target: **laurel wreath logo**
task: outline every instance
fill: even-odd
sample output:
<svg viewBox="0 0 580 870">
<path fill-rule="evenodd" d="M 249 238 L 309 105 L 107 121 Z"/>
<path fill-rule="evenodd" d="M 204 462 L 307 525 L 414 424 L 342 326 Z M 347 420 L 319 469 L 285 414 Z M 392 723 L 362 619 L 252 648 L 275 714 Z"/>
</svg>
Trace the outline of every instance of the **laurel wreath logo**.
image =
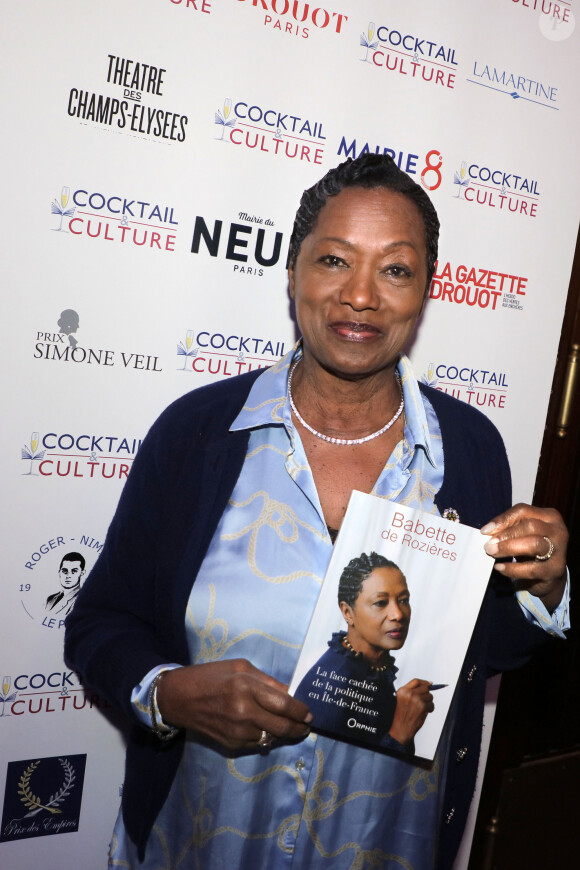
<svg viewBox="0 0 580 870">
<path fill-rule="evenodd" d="M 65 773 L 65 779 L 59 790 L 50 796 L 46 803 L 42 803 L 39 797 L 34 794 L 30 786 L 30 781 L 33 774 L 40 764 L 40 760 L 31 763 L 26 769 L 20 778 L 18 792 L 21 801 L 29 810 L 24 819 L 34 815 L 42 810 L 46 810 L 52 814 L 58 814 L 63 812 L 58 807 L 69 795 L 73 787 L 76 777 L 73 767 L 67 758 L 57 758 Z"/>
</svg>

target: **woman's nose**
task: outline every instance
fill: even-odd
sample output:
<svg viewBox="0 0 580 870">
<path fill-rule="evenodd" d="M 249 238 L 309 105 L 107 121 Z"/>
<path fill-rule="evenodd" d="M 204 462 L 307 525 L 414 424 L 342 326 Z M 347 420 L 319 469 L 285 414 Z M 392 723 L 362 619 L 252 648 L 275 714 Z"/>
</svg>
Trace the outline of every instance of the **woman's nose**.
<svg viewBox="0 0 580 870">
<path fill-rule="evenodd" d="M 402 610 L 396 602 L 390 602 L 387 609 L 387 614 L 390 621 L 401 621 L 403 617 Z"/>
<path fill-rule="evenodd" d="M 379 298 L 374 278 L 370 271 L 366 269 L 356 269 L 342 288 L 340 294 L 340 301 L 344 304 L 349 305 L 353 310 L 360 311 L 366 309 L 376 310 L 379 303 Z"/>
</svg>

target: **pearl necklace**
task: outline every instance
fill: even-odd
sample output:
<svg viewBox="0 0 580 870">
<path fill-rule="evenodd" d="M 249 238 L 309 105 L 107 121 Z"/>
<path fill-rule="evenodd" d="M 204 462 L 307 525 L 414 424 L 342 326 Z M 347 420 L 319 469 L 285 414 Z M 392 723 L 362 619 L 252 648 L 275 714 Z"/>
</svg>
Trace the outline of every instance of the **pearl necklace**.
<svg viewBox="0 0 580 870">
<path fill-rule="evenodd" d="M 344 446 L 358 445 L 374 439 L 380 436 L 393 426 L 400 416 L 404 408 L 404 401 L 402 388 L 398 374 L 396 376 L 399 386 L 401 394 L 401 402 L 394 416 L 381 428 L 373 433 L 362 438 L 352 439 L 343 439 L 329 436 L 316 430 L 305 421 L 299 412 L 294 402 L 291 387 L 293 373 L 300 360 L 297 360 L 292 366 L 289 373 L 288 382 L 288 394 L 291 407 L 298 420 L 311 434 L 329 443 Z"/>
<path fill-rule="evenodd" d="M 356 651 L 345 636 L 342 641 L 343 646 L 351 652 L 358 657 L 364 655 L 361 653 Z M 390 667 L 390 663 L 380 666 L 374 666 L 367 663 L 369 668 L 373 671 L 378 673 L 386 671 Z M 391 657 L 389 654 L 388 656 L 390 659 Z"/>
</svg>

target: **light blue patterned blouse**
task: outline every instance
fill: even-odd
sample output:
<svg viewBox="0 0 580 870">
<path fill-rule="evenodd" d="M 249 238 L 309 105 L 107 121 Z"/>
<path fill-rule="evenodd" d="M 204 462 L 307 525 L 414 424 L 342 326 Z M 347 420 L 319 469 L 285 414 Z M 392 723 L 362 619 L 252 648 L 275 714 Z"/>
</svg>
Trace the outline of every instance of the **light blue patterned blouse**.
<svg viewBox="0 0 580 870">
<path fill-rule="evenodd" d="M 151 833 L 145 864 L 140 864 L 119 816 L 113 837 L 109 866 L 153 870 L 237 868 L 263 870 L 390 870 L 396 868 L 427 870 L 435 865 L 434 852 L 444 790 L 442 779 L 451 728 L 451 711 L 433 765 L 420 766 L 385 754 L 313 734 L 298 744 L 273 746 L 269 751 L 232 753 L 189 733 L 183 758 L 169 796 Z M 242 657 L 286 684 L 290 681 L 332 549 L 315 485 L 299 435 L 293 425 L 286 391 L 292 352 L 256 380 L 245 405 L 231 428 L 251 430 L 246 462 L 192 589 L 186 615 L 186 627 L 192 664 Z M 407 358 L 402 358 L 399 365 L 405 403 L 405 435 L 387 462 L 372 492 L 376 495 L 437 514 L 433 500 L 443 480 L 443 454 L 438 423 L 430 403 L 421 394 Z M 157 668 L 134 690 L 133 701 L 148 723 L 148 688 Z"/>
</svg>

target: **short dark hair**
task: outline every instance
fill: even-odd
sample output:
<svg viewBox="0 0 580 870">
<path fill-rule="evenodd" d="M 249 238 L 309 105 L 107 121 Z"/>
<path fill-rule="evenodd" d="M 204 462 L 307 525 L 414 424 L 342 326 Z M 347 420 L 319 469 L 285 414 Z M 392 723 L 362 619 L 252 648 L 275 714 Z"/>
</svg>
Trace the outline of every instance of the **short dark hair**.
<svg viewBox="0 0 580 870">
<path fill-rule="evenodd" d="M 349 158 L 344 162 L 328 171 L 324 177 L 303 193 L 295 219 L 289 245 L 287 267 L 294 267 L 304 239 L 313 231 L 320 212 L 329 197 L 337 195 L 347 187 L 382 188 L 402 194 L 412 201 L 418 209 L 423 220 L 425 232 L 427 277 L 426 293 L 433 276 L 438 255 L 439 220 L 434 206 L 426 192 L 404 172 L 399 168 L 390 156 L 371 153 L 365 153 L 355 159 Z"/>
<path fill-rule="evenodd" d="M 62 567 L 65 561 L 75 562 L 76 561 L 80 562 L 81 566 L 81 570 L 85 570 L 85 559 L 83 555 L 77 552 L 72 552 L 66 554 L 62 559 L 59 568 L 59 572 Z"/>
<path fill-rule="evenodd" d="M 376 568 L 393 568 L 400 571 L 399 565 L 372 550 L 370 554 L 362 553 L 360 557 L 351 559 L 348 565 L 344 569 L 340 578 L 338 590 L 338 603 L 344 602 L 352 608 L 361 591 L 363 583 Z"/>
</svg>

